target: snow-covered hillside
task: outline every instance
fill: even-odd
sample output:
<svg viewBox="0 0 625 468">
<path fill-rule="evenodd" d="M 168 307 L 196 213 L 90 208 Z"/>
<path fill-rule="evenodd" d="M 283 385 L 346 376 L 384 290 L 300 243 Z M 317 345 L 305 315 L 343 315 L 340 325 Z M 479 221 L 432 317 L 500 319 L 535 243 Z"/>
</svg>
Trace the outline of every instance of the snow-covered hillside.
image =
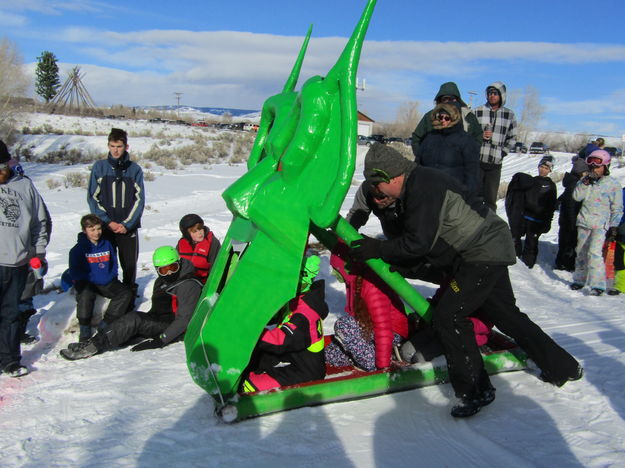
<svg viewBox="0 0 625 468">
<path fill-rule="evenodd" d="M 227 425 L 214 419 L 212 399 L 193 383 L 187 371 L 182 342 L 161 349 L 133 353 L 127 348 L 70 363 L 59 356 L 58 351 L 77 338 L 66 330 L 75 313 L 74 297 L 67 293 L 40 295 L 34 299 L 39 312 L 31 321 L 29 330 L 42 338 L 37 343 L 23 347 L 23 361 L 33 372 L 20 380 L 0 376 L 0 449 L 2 466 L 143 467 L 195 466 L 227 467 L 324 466 L 358 467 L 425 466 L 511 466 L 518 467 L 623 466 L 625 462 L 625 332 L 624 297 L 591 297 L 568 289 L 572 274 L 551 269 L 557 246 L 557 222 L 551 232 L 542 237 L 537 267 L 529 271 L 522 263 L 510 268 L 519 306 L 585 365 L 585 378 L 556 389 L 528 372 L 501 373 L 491 379 L 498 390 L 496 401 L 473 418 L 458 421 L 448 416 L 453 394 L 448 384 L 368 399 L 297 410 Z M 146 311 L 155 274 L 149 263 L 154 248 L 177 242 L 179 217 L 191 211 L 200 214 L 218 237 L 223 238 L 231 220 L 220 193 L 245 172 L 245 165 L 193 165 L 173 171 L 153 164 L 154 179 L 146 182 L 147 204 L 140 232 L 139 282 L 142 309 Z M 86 191 L 76 186 L 49 188 L 48 178 L 64 178 L 68 172 L 88 171 L 88 165 L 72 166 L 25 163 L 24 167 L 47 202 L 55 224 L 48 254 L 50 269 L 45 281 L 57 284 L 79 229 L 79 218 L 87 212 Z M 131 130 L 130 122 L 51 117 L 50 125 L 57 128 L 80 125 L 84 130 L 103 132 L 115 126 Z M 342 287 L 330 272 L 327 255 L 323 257 L 322 274 L 329 286 L 328 301 L 332 313 L 325 325 L 328 331 L 343 307 Z M 510 155 L 505 161 L 503 176 L 508 181 L 517 170 L 536 174 L 537 157 Z M 36 154 L 43 153 L 59 135 L 30 135 L 28 140 Z M 354 184 L 341 210 L 346 214 L 362 175 L 362 159 L 367 147 L 360 147 Z M 74 143 L 105 152 L 106 135 L 96 135 Z M 556 173 L 570 169 L 570 154 L 556 154 Z M 153 143 L 130 137 L 131 150 L 149 146 Z M 426 296 L 433 294 L 434 286 L 419 282 L 416 287 Z M 363 230 L 373 236 L 380 228 L 373 218 Z M 613 167 L 613 175 L 625 184 L 625 169 Z M 505 217 L 501 200 L 498 213 Z"/>
</svg>

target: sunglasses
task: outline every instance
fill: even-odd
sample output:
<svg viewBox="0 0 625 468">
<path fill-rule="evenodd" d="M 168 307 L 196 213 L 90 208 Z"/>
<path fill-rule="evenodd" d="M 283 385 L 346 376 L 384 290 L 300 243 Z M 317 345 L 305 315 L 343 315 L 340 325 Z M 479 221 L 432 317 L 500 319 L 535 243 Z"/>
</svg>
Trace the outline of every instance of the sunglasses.
<svg viewBox="0 0 625 468">
<path fill-rule="evenodd" d="M 499 95 L 499 92 L 498 91 L 493 89 L 494 90 L 489 90 L 487 93 L 487 95 Z"/>
<path fill-rule="evenodd" d="M 597 157 L 588 157 L 586 160 L 586 162 L 589 166 L 594 167 L 598 167 L 603 165 L 603 161 L 601 158 Z"/>
<path fill-rule="evenodd" d="M 179 271 L 180 266 L 178 261 L 174 263 L 168 265 L 162 266 L 156 268 L 157 271 L 160 276 L 167 276 L 173 274 L 174 274 Z"/>
<path fill-rule="evenodd" d="M 451 96 L 445 95 L 446 96 L 441 96 L 440 101 L 440 102 L 444 103 L 455 102 L 457 101 L 457 98 L 455 96 Z"/>
<path fill-rule="evenodd" d="M 450 116 L 447 114 L 446 114 L 441 113 L 436 115 L 436 119 L 440 121 L 444 121 L 448 122 L 452 120 Z"/>
</svg>

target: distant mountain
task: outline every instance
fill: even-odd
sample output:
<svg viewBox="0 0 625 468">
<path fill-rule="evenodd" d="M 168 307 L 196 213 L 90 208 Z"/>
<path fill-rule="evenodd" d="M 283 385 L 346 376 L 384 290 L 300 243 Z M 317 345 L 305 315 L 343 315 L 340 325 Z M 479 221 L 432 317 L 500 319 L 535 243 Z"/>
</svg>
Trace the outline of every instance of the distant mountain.
<svg viewBox="0 0 625 468">
<path fill-rule="evenodd" d="M 192 112 L 204 113 L 221 116 L 228 113 L 234 117 L 246 117 L 250 116 L 252 117 L 256 116 L 261 112 L 258 110 L 252 110 L 228 108 L 212 107 L 181 106 L 173 106 L 148 106 L 151 108 L 162 110 L 174 111 L 176 110 L 187 113 Z"/>
</svg>

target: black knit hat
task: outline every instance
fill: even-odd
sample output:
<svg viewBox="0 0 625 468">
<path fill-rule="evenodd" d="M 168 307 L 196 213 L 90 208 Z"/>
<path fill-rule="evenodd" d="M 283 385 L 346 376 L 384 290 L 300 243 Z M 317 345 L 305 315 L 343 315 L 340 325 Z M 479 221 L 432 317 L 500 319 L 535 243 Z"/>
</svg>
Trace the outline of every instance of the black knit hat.
<svg viewBox="0 0 625 468">
<path fill-rule="evenodd" d="M 195 214 L 185 214 L 181 219 L 179 223 L 179 228 L 183 236 L 184 237 L 188 236 L 188 229 L 193 226 L 199 223 L 204 224 L 203 219 L 199 215 Z"/>
<path fill-rule="evenodd" d="M 378 143 L 374 143 L 370 148 L 365 157 L 364 174 L 366 180 L 370 183 L 374 185 L 381 182 L 388 182 L 393 178 L 409 172 L 415 167 L 415 164 L 404 157 L 396 150 L 391 147 Z"/>
<path fill-rule="evenodd" d="M 0 163 L 7 163 L 10 159 L 11 158 L 6 145 L 1 139 L 0 142 Z"/>
</svg>

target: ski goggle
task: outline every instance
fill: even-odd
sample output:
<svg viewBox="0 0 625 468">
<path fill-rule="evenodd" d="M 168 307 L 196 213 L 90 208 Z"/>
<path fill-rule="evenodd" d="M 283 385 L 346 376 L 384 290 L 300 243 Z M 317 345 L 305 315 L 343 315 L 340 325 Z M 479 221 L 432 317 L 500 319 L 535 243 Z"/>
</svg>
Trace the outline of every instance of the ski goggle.
<svg viewBox="0 0 625 468">
<path fill-rule="evenodd" d="M 602 158 L 598 157 L 588 157 L 586 160 L 586 162 L 589 166 L 594 167 L 598 167 L 604 165 Z"/>
<path fill-rule="evenodd" d="M 448 122 L 451 121 L 451 117 L 448 114 L 440 113 L 436 115 L 436 119 L 440 121 L 444 121 Z"/>
<path fill-rule="evenodd" d="M 160 276 L 166 276 L 177 273 L 180 267 L 179 262 L 176 262 L 171 264 L 158 267 L 155 268 Z"/>
</svg>

